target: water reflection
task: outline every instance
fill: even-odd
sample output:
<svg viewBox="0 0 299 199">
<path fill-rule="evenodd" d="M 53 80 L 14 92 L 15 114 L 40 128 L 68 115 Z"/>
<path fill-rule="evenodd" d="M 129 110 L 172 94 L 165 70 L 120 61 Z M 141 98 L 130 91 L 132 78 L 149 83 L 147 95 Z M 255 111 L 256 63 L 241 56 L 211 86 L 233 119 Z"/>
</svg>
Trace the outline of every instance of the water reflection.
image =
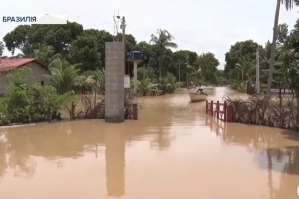
<svg viewBox="0 0 299 199">
<path fill-rule="evenodd" d="M 170 198 L 175 199 L 188 198 L 214 198 L 249 199 L 253 198 L 272 199 L 297 198 L 295 191 L 299 182 L 298 165 L 298 149 L 299 145 L 298 136 L 294 133 L 266 127 L 237 124 L 226 124 L 206 116 L 205 111 L 205 103 L 189 103 L 189 98 L 187 93 L 181 94 L 140 98 L 142 105 L 138 121 L 127 121 L 121 124 L 107 124 L 100 120 L 77 121 L 52 124 L 40 124 L 33 126 L 5 129 L 0 129 L 0 198 L 11 199 L 20 198 L 27 199 L 62 199 L 69 198 L 76 199 L 87 198 L 91 199 L 106 198 L 152 198 L 159 199 Z M 221 101 L 225 88 L 216 88 L 210 99 Z"/>
<path fill-rule="evenodd" d="M 247 125 L 230 123 L 226 124 L 207 115 L 206 120 L 206 125 L 209 126 L 211 131 L 216 133 L 227 145 L 232 145 L 230 144 L 245 146 L 252 152 L 255 152 L 256 156 L 255 160 L 259 167 L 263 169 L 267 169 L 267 175 L 269 194 L 269 199 L 297 198 L 296 189 L 299 182 L 299 142 L 298 144 L 299 134 L 295 132 L 265 127 L 259 127 L 251 125 Z M 273 172 L 280 172 L 280 180 L 279 187 L 275 188 L 274 184 Z"/>
<path fill-rule="evenodd" d="M 111 197 L 120 197 L 124 195 L 125 193 L 125 140 L 126 142 L 125 137 L 124 131 L 120 131 L 123 129 L 121 128 L 116 128 L 111 126 L 111 127 L 107 129 L 106 134 L 106 149 L 105 153 L 106 159 L 106 177 L 107 195 Z"/>
<path fill-rule="evenodd" d="M 117 132 L 122 133 L 122 142 L 146 139 L 148 140 L 152 149 L 165 150 L 170 146 L 171 141 L 175 138 L 169 134 L 169 130 L 172 124 L 172 116 L 168 115 L 157 122 L 154 122 L 156 118 L 154 114 L 155 110 L 147 113 L 148 120 L 140 121 L 136 127 L 136 121 L 129 121 L 123 124 L 123 129 L 120 130 L 119 127 L 113 130 L 102 121 L 95 120 L 87 121 L 79 121 L 65 122 L 53 124 L 41 124 L 33 126 L 19 127 L 14 128 L 0 129 L 1 134 L 6 139 L 0 139 L 0 178 L 7 168 L 14 169 L 15 177 L 25 177 L 29 178 L 33 176 L 37 166 L 35 159 L 37 157 L 42 157 L 54 162 L 56 159 L 57 168 L 63 168 L 63 158 L 71 158 L 76 159 L 85 156 L 85 152 L 93 152 L 98 158 L 99 148 L 113 142 L 109 140 L 108 132 Z"/>
<path fill-rule="evenodd" d="M 6 135 L 2 133 L 1 135 L 0 133 L 0 139 L 1 137 L 0 142 L 0 178 L 2 177 L 7 167 L 6 152 L 6 143 L 4 142 L 6 142 L 5 138 L 6 140 Z"/>
</svg>

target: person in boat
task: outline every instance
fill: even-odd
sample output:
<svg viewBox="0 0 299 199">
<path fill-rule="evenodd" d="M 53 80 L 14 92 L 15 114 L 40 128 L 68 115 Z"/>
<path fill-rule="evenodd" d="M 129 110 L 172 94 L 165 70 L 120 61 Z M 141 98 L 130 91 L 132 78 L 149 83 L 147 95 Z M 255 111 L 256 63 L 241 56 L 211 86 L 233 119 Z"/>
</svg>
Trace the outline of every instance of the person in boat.
<svg viewBox="0 0 299 199">
<path fill-rule="evenodd" d="M 206 95 L 207 95 L 203 90 L 202 88 L 199 88 L 197 92 L 197 94 Z"/>
</svg>

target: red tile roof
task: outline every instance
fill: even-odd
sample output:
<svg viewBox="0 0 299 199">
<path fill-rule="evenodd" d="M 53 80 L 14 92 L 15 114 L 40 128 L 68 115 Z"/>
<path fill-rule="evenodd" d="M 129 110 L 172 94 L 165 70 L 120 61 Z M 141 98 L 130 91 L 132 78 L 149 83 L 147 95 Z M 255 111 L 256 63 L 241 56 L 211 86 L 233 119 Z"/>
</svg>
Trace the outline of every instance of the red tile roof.
<svg viewBox="0 0 299 199">
<path fill-rule="evenodd" d="M 29 63 L 34 61 L 38 63 L 34 58 L 3 58 L 5 59 L 1 59 L 0 66 L 0 71 L 8 71 L 14 68 L 20 67 L 25 65 Z M 43 65 L 39 63 L 42 67 Z"/>
</svg>

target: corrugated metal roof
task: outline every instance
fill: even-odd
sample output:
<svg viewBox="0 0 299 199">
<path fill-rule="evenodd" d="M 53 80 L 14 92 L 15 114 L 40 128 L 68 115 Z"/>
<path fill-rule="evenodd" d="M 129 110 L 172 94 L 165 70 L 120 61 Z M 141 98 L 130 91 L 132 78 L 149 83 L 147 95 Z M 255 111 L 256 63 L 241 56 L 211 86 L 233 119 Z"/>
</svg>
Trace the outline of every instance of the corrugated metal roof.
<svg viewBox="0 0 299 199">
<path fill-rule="evenodd" d="M 25 65 L 29 63 L 34 61 L 38 63 L 34 58 L 3 58 L 5 59 L 1 59 L 0 66 L 0 71 L 8 71 L 14 68 L 20 67 Z M 44 67 L 43 65 L 39 63 L 42 67 Z"/>
</svg>

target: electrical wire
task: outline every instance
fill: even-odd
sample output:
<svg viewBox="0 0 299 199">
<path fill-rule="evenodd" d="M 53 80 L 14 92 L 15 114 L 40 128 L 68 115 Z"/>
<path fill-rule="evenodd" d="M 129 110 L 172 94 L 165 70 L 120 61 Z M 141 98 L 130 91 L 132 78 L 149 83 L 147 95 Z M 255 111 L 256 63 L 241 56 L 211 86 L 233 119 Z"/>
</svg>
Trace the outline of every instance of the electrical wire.
<svg viewBox="0 0 299 199">
<path fill-rule="evenodd" d="M 127 25 L 131 30 L 140 40 L 141 42 L 142 40 L 137 33 L 133 30 L 131 26 L 127 23 Z"/>
<path fill-rule="evenodd" d="M 98 26 L 99 26 L 111 23 L 111 21 L 107 22 L 106 22 L 98 24 L 89 25 L 89 27 Z"/>
</svg>

